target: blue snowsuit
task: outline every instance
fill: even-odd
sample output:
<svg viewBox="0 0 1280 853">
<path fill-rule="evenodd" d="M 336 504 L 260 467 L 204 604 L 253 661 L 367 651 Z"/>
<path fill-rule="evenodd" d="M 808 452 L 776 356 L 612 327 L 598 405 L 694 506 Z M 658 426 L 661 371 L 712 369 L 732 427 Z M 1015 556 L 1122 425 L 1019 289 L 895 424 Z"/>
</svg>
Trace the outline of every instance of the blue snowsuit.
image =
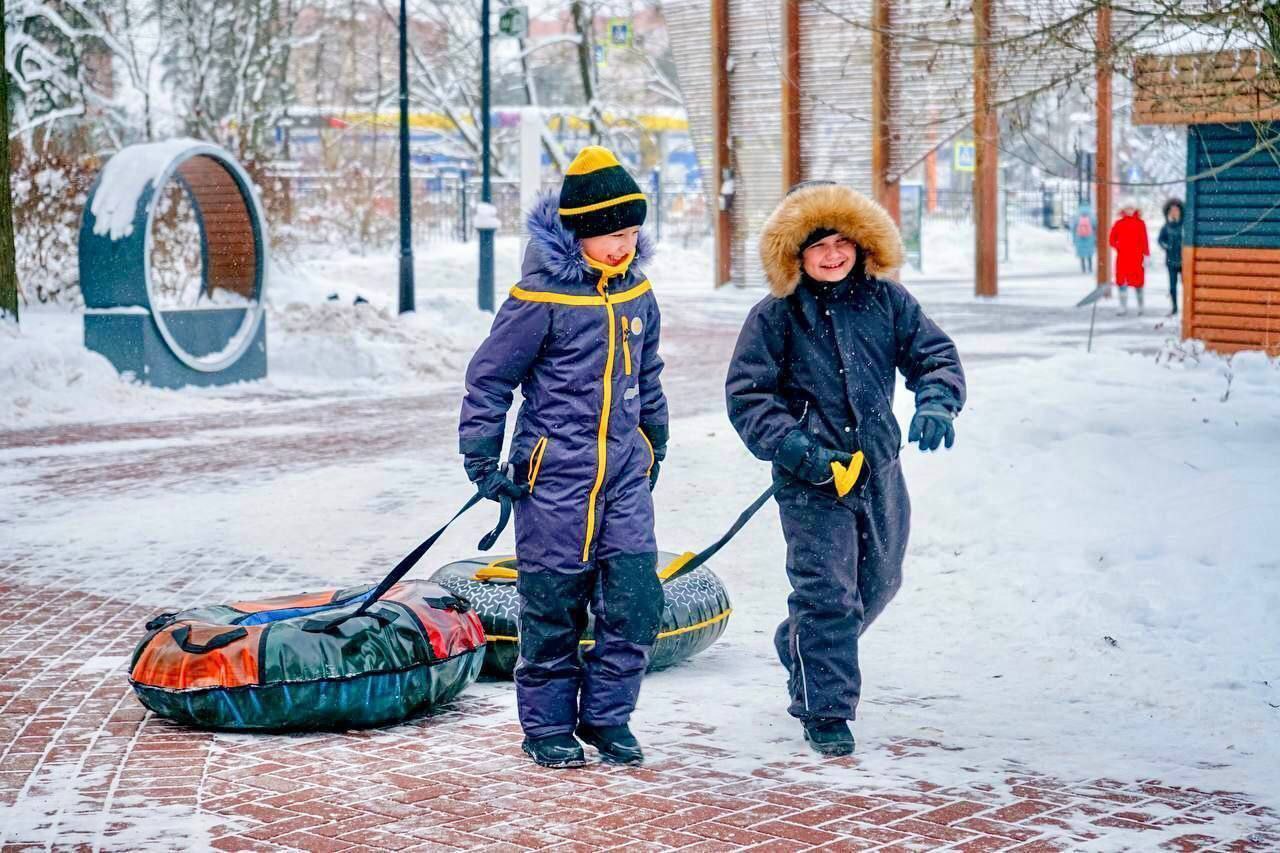
<svg viewBox="0 0 1280 853">
<path fill-rule="evenodd" d="M 523 396 L 508 457 L 517 482 L 529 484 L 529 494 L 515 505 L 521 652 L 515 671 L 520 722 L 527 736 L 537 738 L 572 732 L 579 721 L 599 727 L 625 724 L 634 708 L 661 616 L 664 595 L 656 575 L 657 552 L 649 474 L 654 461 L 653 445 L 665 446 L 669 416 L 659 377 L 664 365 L 658 354 L 660 320 L 657 302 L 640 267 L 652 249 L 643 234 L 634 258 L 611 270 L 586 259 L 578 240 L 561 225 L 556 196 L 541 197 L 528 219 L 529 240 L 520 281 L 498 311 L 489 336 L 470 360 L 460 421 L 460 451 L 498 457 L 515 386 Z M 590 607 L 595 617 L 594 644 L 579 658 L 579 643 Z"/>
<path fill-rule="evenodd" d="M 902 285 L 868 271 L 900 266 L 902 253 L 896 227 L 880 207 L 845 187 L 818 186 L 790 194 L 769 221 L 759 243 L 773 294 L 756 304 L 744 322 L 726 379 L 727 414 L 748 449 L 758 458 L 774 463 L 774 477 L 791 481 L 776 494 L 787 548 L 786 570 L 793 589 L 788 601 L 789 616 L 775 632 L 775 650 L 789 674 L 790 713 L 801 720 L 854 719 L 861 688 L 857 640 L 899 589 L 910 524 L 910 503 L 899 461 L 902 435 L 892 409 L 897 371 L 917 400 L 958 414 L 965 401 L 965 381 L 956 347 Z M 870 473 L 863 486 L 840 498 L 831 484 L 816 485 L 793 478 L 790 472 L 811 444 L 848 453 L 863 450 Z M 800 273 L 799 248 L 805 235 L 824 229 L 842 232 L 858 245 L 858 261 L 850 276 L 835 284 L 818 283 Z"/>
</svg>

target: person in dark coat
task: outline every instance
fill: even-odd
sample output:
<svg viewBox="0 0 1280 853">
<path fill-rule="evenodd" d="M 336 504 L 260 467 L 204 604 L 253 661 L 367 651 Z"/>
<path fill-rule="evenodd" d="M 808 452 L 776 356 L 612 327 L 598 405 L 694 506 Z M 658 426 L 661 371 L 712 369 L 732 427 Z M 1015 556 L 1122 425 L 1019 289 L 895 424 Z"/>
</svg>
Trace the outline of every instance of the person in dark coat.
<svg viewBox="0 0 1280 853">
<path fill-rule="evenodd" d="M 848 187 L 812 181 L 794 188 L 771 215 L 760 239 L 760 253 L 772 293 L 751 309 L 740 334 L 725 382 L 729 419 L 752 454 L 773 464 L 774 478 L 786 481 L 777 495 L 787 550 L 787 572 L 790 582 L 789 615 L 775 633 L 775 650 L 789 674 L 790 713 L 802 722 L 806 739 L 822 755 L 845 755 L 855 744 L 847 722 L 854 719 L 861 689 L 858 639 L 898 591 L 909 531 L 910 503 L 898 456 L 903 438 L 892 410 L 896 373 L 902 372 L 917 404 L 907 439 L 927 451 L 954 444 L 954 420 L 965 402 L 965 380 L 956 347 L 903 286 L 883 275 L 901 266 L 904 254 L 898 229 L 883 208 Z M 859 452 L 864 463 L 859 484 L 841 497 L 832 463 L 850 466 Z"/>
<path fill-rule="evenodd" d="M 640 230 L 647 204 L 635 181 L 605 148 L 585 148 L 569 167 L 559 196 L 543 196 L 530 214 L 522 279 L 499 309 L 490 333 L 469 362 L 460 422 L 460 447 L 469 476 L 485 496 L 514 498 L 518 577 L 520 654 L 515 671 L 519 718 L 526 737 L 522 748 L 540 765 L 562 767 L 583 764 L 584 755 L 575 733 L 610 763 L 640 763 L 644 754 L 628 726 L 660 620 L 664 596 L 657 575 L 652 492 L 668 439 L 668 411 L 660 380 L 659 307 L 641 267 L 652 248 Z M 506 467 L 500 463 L 506 417 L 518 385 L 523 395 Z M 579 658 L 579 644 L 591 608 L 595 643 Z"/>
<path fill-rule="evenodd" d="M 1163 207 L 1165 221 L 1158 236 L 1158 244 L 1165 252 L 1165 261 L 1169 277 L 1171 308 L 1170 317 L 1178 314 L 1178 279 L 1180 274 L 1182 261 L 1182 220 L 1183 204 L 1181 199 L 1174 198 L 1167 200 Z"/>
</svg>

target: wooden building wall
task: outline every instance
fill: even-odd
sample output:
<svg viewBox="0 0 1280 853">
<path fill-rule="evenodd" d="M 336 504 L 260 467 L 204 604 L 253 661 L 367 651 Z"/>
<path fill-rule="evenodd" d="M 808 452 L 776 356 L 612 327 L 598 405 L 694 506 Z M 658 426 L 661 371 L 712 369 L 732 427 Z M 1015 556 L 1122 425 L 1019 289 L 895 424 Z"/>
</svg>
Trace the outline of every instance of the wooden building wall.
<svg viewBox="0 0 1280 853">
<path fill-rule="evenodd" d="M 1260 348 L 1272 355 L 1280 355 L 1280 163 L 1274 154 L 1280 143 L 1280 123 L 1250 123 L 1191 125 L 1188 130 L 1188 192 L 1183 251 L 1184 299 L 1183 336 L 1202 339 L 1210 349 L 1225 353 Z"/>
</svg>

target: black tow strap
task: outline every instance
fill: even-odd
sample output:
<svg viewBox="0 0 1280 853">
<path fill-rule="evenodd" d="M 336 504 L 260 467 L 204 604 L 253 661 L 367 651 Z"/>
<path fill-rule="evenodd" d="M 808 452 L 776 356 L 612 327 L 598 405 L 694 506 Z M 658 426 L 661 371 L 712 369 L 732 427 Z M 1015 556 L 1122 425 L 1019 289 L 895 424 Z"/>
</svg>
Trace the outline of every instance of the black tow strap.
<svg viewBox="0 0 1280 853">
<path fill-rule="evenodd" d="M 366 611 L 408 573 L 455 521 L 483 499 L 483 495 L 477 492 L 444 525 L 405 556 L 398 563 L 377 585 L 356 610 L 345 614 L 308 620 L 302 624 L 303 631 L 320 632 L 330 630 L 350 619 L 368 615 Z M 508 524 L 512 511 L 512 500 L 505 495 L 500 498 L 500 512 L 497 526 L 482 538 L 478 546 L 483 552 L 490 549 Z"/>
<path fill-rule="evenodd" d="M 725 534 L 709 546 L 696 554 L 690 560 L 664 579 L 664 583 L 672 581 L 699 568 L 735 536 L 736 536 L 760 508 L 771 499 L 785 486 L 792 481 L 778 479 L 737 517 L 738 518 Z"/>
</svg>

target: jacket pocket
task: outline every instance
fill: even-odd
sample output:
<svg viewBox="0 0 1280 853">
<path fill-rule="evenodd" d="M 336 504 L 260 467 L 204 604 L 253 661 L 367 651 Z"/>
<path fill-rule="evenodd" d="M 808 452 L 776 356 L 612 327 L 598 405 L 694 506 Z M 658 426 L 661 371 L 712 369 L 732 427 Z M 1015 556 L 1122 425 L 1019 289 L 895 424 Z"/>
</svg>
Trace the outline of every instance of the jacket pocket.
<svg viewBox="0 0 1280 853">
<path fill-rule="evenodd" d="M 541 468 L 547 445 L 549 440 L 547 436 L 542 436 L 534 446 L 529 458 L 528 483 L 531 494 L 533 491 Z"/>
<path fill-rule="evenodd" d="M 640 435 L 648 451 L 650 459 L 646 471 L 646 476 L 650 475 L 653 467 L 656 462 L 656 454 L 652 444 L 642 429 L 638 427 L 637 431 Z"/>
</svg>

